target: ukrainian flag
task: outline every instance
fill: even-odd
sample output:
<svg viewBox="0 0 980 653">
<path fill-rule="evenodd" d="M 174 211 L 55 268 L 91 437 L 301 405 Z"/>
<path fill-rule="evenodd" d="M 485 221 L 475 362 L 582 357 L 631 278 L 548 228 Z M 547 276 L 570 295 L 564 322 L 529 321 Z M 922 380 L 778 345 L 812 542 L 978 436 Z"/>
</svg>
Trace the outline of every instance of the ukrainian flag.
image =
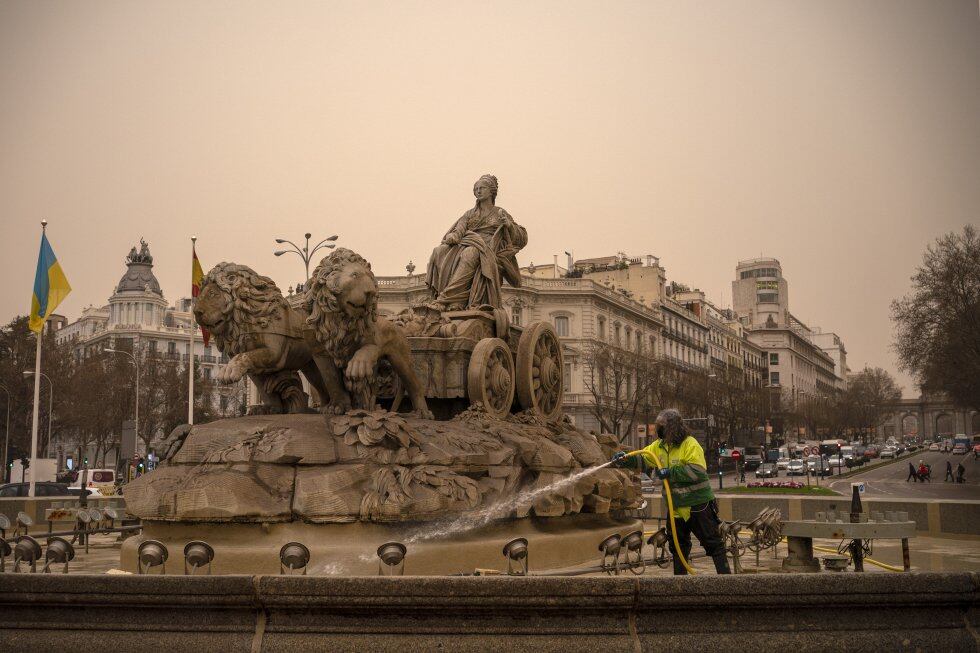
<svg viewBox="0 0 980 653">
<path fill-rule="evenodd" d="M 46 320 L 63 300 L 71 291 L 70 285 L 46 237 L 46 233 L 42 233 L 42 237 L 34 285 L 29 327 L 32 331 L 40 333 Z"/>
</svg>

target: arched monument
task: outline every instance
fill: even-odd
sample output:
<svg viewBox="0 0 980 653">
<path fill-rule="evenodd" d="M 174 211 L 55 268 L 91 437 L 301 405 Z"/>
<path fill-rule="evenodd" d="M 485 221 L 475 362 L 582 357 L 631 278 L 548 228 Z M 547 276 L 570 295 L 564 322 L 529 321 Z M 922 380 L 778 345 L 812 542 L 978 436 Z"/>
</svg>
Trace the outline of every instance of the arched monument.
<svg viewBox="0 0 980 653">
<path fill-rule="evenodd" d="M 212 330 L 230 329 L 239 334 L 227 377 L 271 375 L 291 387 L 302 373 L 321 394 L 321 415 L 299 412 L 275 393 L 266 396 L 265 414 L 180 427 L 172 434 L 164 465 L 126 486 L 127 510 L 143 520 L 143 533 L 123 544 L 121 568 L 135 570 L 137 546 L 147 539 L 159 540 L 175 552 L 192 540 L 204 540 L 214 548 L 214 573 L 278 573 L 280 548 L 289 541 L 303 542 L 311 552 L 310 573 L 368 574 L 378 572 L 377 546 L 394 540 L 407 546 L 406 574 L 448 574 L 502 566 L 501 546 L 517 537 L 527 538 L 536 569 L 572 566 L 593 560 L 597 544 L 611 533 L 625 534 L 642 526 L 631 514 L 643 501 L 639 485 L 628 472 L 603 466 L 620 446 L 615 436 L 584 433 L 562 415 L 563 370 L 560 341 L 548 322 L 511 326 L 499 301 L 499 283 L 521 283 L 513 256 L 526 242 L 526 232 L 494 204 L 497 180 L 486 175 L 474 187 L 477 205 L 461 217 L 436 250 L 429 268 L 433 299 L 389 320 L 376 314 L 377 284 L 366 259 L 340 248 L 321 261 L 295 314 L 241 299 L 262 295 L 267 304 L 280 306 L 281 293 L 257 293 L 246 287 L 211 302 L 221 311 L 195 310 L 198 321 Z M 256 283 L 254 276 L 241 274 L 239 283 Z"/>
</svg>

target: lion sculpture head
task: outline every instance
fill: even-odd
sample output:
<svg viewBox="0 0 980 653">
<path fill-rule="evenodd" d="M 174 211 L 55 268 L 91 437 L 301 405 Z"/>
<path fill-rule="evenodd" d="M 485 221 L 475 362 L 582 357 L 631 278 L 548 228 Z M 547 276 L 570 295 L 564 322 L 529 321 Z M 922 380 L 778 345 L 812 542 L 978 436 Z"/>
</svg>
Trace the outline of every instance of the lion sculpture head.
<svg viewBox="0 0 980 653">
<path fill-rule="evenodd" d="M 322 260 L 311 276 L 304 296 L 305 306 L 308 314 L 307 323 L 313 327 L 317 339 L 338 366 L 343 367 L 363 341 L 364 335 L 377 318 L 377 284 L 369 263 L 357 253 L 345 248 L 339 248 Z"/>
<path fill-rule="evenodd" d="M 268 328 L 276 321 L 281 319 L 288 306 L 279 289 L 270 278 L 260 275 L 247 266 L 226 262 L 222 262 L 213 267 L 203 279 L 194 310 L 195 320 L 214 335 L 218 350 L 231 357 L 248 349 L 248 334 L 260 332 Z"/>
</svg>

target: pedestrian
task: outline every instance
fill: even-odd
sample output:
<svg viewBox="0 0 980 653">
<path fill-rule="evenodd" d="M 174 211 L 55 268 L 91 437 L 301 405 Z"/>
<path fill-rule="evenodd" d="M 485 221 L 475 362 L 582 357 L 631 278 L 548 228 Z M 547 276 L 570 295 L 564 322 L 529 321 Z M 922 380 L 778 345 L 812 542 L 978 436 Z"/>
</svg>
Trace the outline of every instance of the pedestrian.
<svg viewBox="0 0 980 653">
<path fill-rule="evenodd" d="M 668 533 L 674 529 L 684 559 L 689 559 L 691 548 L 691 533 L 695 535 L 707 554 L 713 561 L 717 574 L 731 574 L 726 552 L 719 534 L 720 521 L 714 496 L 711 488 L 703 449 L 685 427 L 680 412 L 674 409 L 661 411 L 656 420 L 656 433 L 658 437 L 652 444 L 631 456 L 619 451 L 612 460 L 617 467 L 627 467 L 651 472 L 662 480 L 667 479 L 673 504 L 673 520 L 667 521 Z M 673 559 L 674 575 L 688 574 L 675 548 L 674 537 L 669 537 L 668 543 Z"/>
<path fill-rule="evenodd" d="M 905 482 L 908 482 L 910 478 L 915 482 L 919 481 L 918 480 L 916 469 L 912 462 L 909 462 L 908 466 L 909 468 L 908 476 Z"/>
<path fill-rule="evenodd" d="M 923 460 L 919 460 L 918 474 L 919 478 L 922 482 L 931 481 L 931 471 L 929 467 L 925 464 Z"/>
<path fill-rule="evenodd" d="M 952 468 L 951 461 L 947 460 L 946 463 L 946 475 L 943 482 L 953 482 L 955 481 Z"/>
<path fill-rule="evenodd" d="M 956 483 L 965 483 L 965 468 L 961 461 L 957 466 L 957 478 Z"/>
</svg>

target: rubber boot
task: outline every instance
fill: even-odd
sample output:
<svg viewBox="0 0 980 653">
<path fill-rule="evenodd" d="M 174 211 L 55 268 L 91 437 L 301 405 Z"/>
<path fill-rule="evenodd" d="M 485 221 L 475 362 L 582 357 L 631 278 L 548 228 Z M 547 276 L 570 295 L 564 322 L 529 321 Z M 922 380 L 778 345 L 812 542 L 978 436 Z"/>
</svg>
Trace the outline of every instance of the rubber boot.
<svg viewBox="0 0 980 653">
<path fill-rule="evenodd" d="M 723 553 L 712 557 L 717 574 L 730 574 L 732 573 L 728 562 L 727 555 Z"/>
</svg>

